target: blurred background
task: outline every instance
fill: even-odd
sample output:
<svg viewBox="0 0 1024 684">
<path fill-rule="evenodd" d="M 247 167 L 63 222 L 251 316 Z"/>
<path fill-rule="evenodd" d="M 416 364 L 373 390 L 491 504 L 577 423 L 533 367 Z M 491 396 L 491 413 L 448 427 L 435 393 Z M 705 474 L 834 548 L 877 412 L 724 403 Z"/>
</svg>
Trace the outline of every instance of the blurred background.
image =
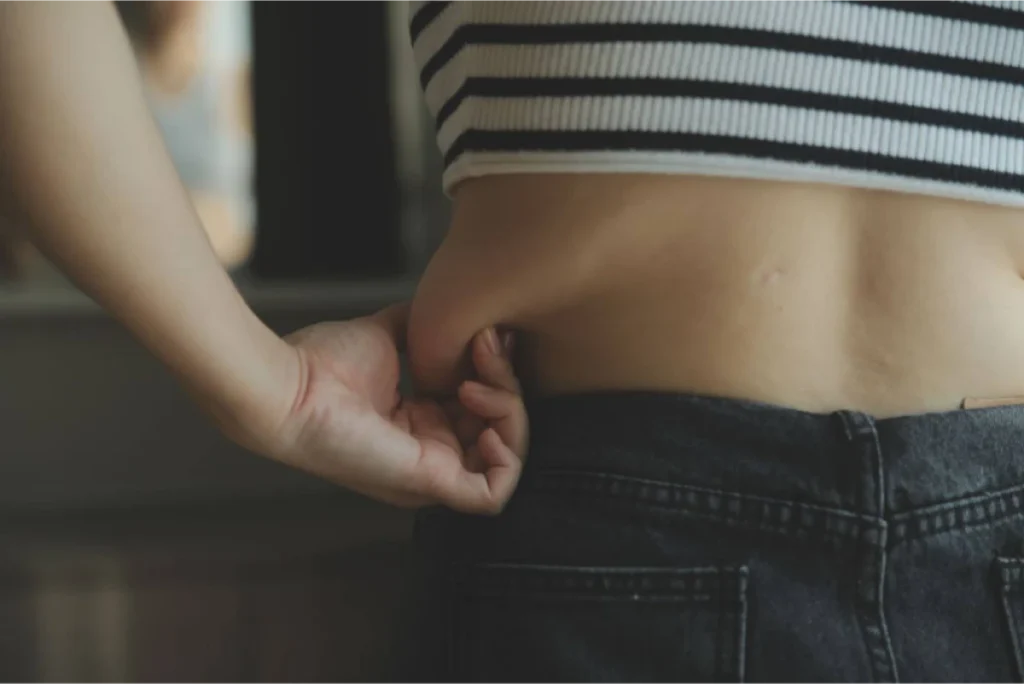
<svg viewBox="0 0 1024 684">
<path fill-rule="evenodd" d="M 6 227 L 0 224 L 0 681 L 326 681 L 408 679 L 406 637 L 412 626 L 411 517 L 247 454 L 220 437 L 148 354 Z M 440 164 L 408 45 L 406 4 L 378 2 L 235 2 L 133 2 L 116 4 L 133 44 L 151 108 L 215 249 L 259 315 L 282 334 L 317 320 L 355 317 L 407 297 L 446 228 L 448 206 L 440 190 Z"/>
</svg>

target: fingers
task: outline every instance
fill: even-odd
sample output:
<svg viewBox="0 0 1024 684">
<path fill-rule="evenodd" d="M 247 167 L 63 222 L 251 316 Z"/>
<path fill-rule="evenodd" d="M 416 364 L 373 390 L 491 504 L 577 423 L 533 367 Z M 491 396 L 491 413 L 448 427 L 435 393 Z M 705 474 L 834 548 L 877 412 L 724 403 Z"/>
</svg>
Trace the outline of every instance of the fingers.
<svg viewBox="0 0 1024 684">
<path fill-rule="evenodd" d="M 479 436 L 487 426 L 482 418 L 467 410 L 460 400 L 456 399 L 446 402 L 442 405 L 459 443 L 463 448 L 463 464 L 471 472 L 479 473 L 486 471 L 476 450 L 468 448 L 476 442 Z"/>
<path fill-rule="evenodd" d="M 492 421 L 508 417 L 516 412 L 522 404 L 518 396 L 506 391 L 496 389 L 475 381 L 466 381 L 459 387 L 459 397 L 462 404 L 474 414 L 486 420 Z"/>
<path fill-rule="evenodd" d="M 405 483 L 401 503 L 390 497 L 394 503 L 416 505 L 440 504 L 461 512 L 475 514 L 498 514 L 514 493 L 519 480 L 528 440 L 528 423 L 517 380 L 507 354 L 509 349 L 492 327 L 476 335 L 471 344 L 470 356 L 477 379 L 465 382 L 458 390 L 458 402 L 438 403 L 424 400 L 406 403 L 408 422 L 400 423 L 393 417 L 393 425 L 409 432 L 419 443 L 420 453 Z M 401 335 L 408 307 L 396 306 L 374 314 L 378 321 L 393 334 Z"/>
<path fill-rule="evenodd" d="M 483 465 L 484 472 L 474 473 L 462 467 L 457 459 L 424 458 L 416 478 L 424 486 L 420 496 L 424 496 L 458 511 L 466 513 L 495 515 L 502 510 L 514 492 L 521 473 L 522 462 L 492 428 L 481 433 L 473 448 Z"/>
<path fill-rule="evenodd" d="M 488 422 L 503 442 L 519 457 L 525 457 L 528 441 L 528 417 L 521 397 L 517 394 L 487 386 L 475 381 L 467 381 L 459 387 L 459 399 L 467 411 Z"/>
<path fill-rule="evenodd" d="M 487 485 L 487 491 L 481 503 L 484 508 L 479 512 L 495 514 L 499 513 L 515 491 L 522 469 L 522 461 L 503 440 L 494 429 L 487 429 L 481 434 L 477 444 L 481 459 L 487 467 L 485 474 Z"/>
<path fill-rule="evenodd" d="M 455 452 L 461 451 L 461 447 L 448 416 L 440 405 L 434 402 L 424 401 L 407 402 L 407 409 L 408 431 L 420 441 L 431 440 Z"/>
<path fill-rule="evenodd" d="M 511 333 L 506 333 L 503 342 L 494 328 L 488 328 L 475 336 L 472 342 L 471 356 L 480 381 L 466 381 L 459 389 L 459 399 L 470 412 L 489 422 L 503 441 L 520 457 L 525 457 L 528 440 L 528 420 L 521 396 L 520 386 L 509 358 L 511 347 Z"/>
<path fill-rule="evenodd" d="M 494 327 L 486 329 L 475 336 L 473 340 L 471 353 L 474 367 L 480 380 L 486 384 L 498 387 L 512 393 L 519 394 L 521 390 L 508 357 L 508 354 Z"/>
</svg>

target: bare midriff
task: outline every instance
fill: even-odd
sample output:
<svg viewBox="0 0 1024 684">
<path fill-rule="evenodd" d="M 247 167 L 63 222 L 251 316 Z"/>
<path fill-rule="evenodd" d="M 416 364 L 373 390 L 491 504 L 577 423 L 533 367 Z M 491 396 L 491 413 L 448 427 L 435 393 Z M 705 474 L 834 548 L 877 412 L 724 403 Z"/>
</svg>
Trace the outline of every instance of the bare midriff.
<svg viewBox="0 0 1024 684">
<path fill-rule="evenodd" d="M 609 390 L 655 390 L 755 400 L 815 412 L 848 409 L 886 416 L 953 409 L 967 397 L 1024 397 L 1024 210 L 927 196 L 824 185 L 653 175 L 519 175 L 476 178 L 457 187 L 450 231 L 425 273 L 415 297 L 409 331 L 409 353 L 417 385 L 431 393 L 449 393 L 462 376 L 466 345 L 476 331 L 493 324 L 518 330 L 517 372 L 531 394 L 547 395 Z"/>
</svg>

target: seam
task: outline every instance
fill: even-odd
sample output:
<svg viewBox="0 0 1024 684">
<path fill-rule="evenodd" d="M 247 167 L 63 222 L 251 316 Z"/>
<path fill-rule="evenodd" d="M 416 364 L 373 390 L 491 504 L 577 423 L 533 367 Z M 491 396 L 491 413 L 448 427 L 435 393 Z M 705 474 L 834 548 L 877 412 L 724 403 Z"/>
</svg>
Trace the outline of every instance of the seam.
<svg viewBox="0 0 1024 684">
<path fill-rule="evenodd" d="M 1024 565 L 1024 559 L 1017 558 L 997 557 L 995 565 L 1001 584 L 1000 598 L 1014 660 L 1018 680 L 1024 676 L 1024 653 L 1021 648 L 1019 610 L 1014 610 L 1017 603 L 1010 600 L 1012 596 L 1020 592 L 1021 588 L 1022 565 Z"/>
<path fill-rule="evenodd" d="M 637 506 L 642 510 L 667 516 L 676 516 L 691 520 L 715 523 L 731 529 L 740 529 L 750 531 L 764 532 L 805 542 L 815 541 L 829 547 L 853 546 L 862 542 L 872 543 L 870 541 L 880 527 L 863 527 L 859 536 L 843 535 L 800 528 L 787 528 L 775 527 L 765 524 L 758 525 L 696 512 L 674 509 L 640 502 Z"/>
<path fill-rule="evenodd" d="M 891 516 L 893 527 L 892 546 L 907 540 L 919 539 L 941 533 L 986 526 L 1019 516 L 1024 512 L 1024 485 L 1017 485 L 1006 488 L 972 494 L 945 502 L 907 511 Z"/>
<path fill-rule="evenodd" d="M 724 565 L 695 568 L 645 568 L 590 566 L 560 566 L 486 563 L 465 565 L 456 575 L 457 591 L 464 596 L 477 596 L 490 594 L 556 596 L 584 599 L 679 600 L 707 601 L 730 592 L 732 587 L 741 585 L 748 572 L 747 566 Z"/>
<path fill-rule="evenodd" d="M 662 514 L 718 523 L 729 527 L 760 531 L 806 540 L 815 539 L 832 546 L 862 543 L 866 538 L 872 543 L 884 523 L 878 519 L 853 512 L 816 505 L 691 486 L 602 473 L 559 470 L 536 473 L 531 486 L 541 491 L 556 491 L 560 494 L 571 493 L 619 502 L 628 502 L 644 510 Z"/>
<path fill-rule="evenodd" d="M 498 572 L 503 571 L 516 572 L 520 571 L 552 574 L 563 573 L 576 575 L 643 576 L 661 577 L 674 576 L 688 576 L 729 575 L 747 572 L 744 565 L 710 565 L 681 567 L 667 566 L 589 566 L 519 563 L 474 563 L 469 566 L 472 572 Z"/>
<path fill-rule="evenodd" d="M 817 504 L 600 472 L 561 469 L 536 472 L 532 486 L 540 490 L 571 491 L 579 494 L 638 501 L 647 509 L 667 514 L 687 515 L 694 519 L 721 523 L 733 527 L 803 537 L 816 526 L 812 523 L 800 525 L 800 516 L 816 518 L 816 513 L 824 517 L 825 529 L 814 530 L 810 535 L 828 542 L 846 542 L 861 538 L 867 529 L 878 529 L 883 522 L 889 527 L 886 549 L 891 550 L 905 542 L 954 531 L 980 528 L 1024 516 L 1024 485 L 971 494 L 952 500 L 882 517 L 875 517 L 844 509 Z M 762 510 L 756 516 L 753 511 L 759 504 Z"/>
<path fill-rule="evenodd" d="M 505 600 L 511 597 L 518 599 L 550 600 L 559 602 L 574 601 L 589 603 L 613 603 L 627 600 L 633 603 L 644 603 L 661 604 L 665 603 L 688 604 L 704 604 L 716 602 L 716 594 L 697 594 L 683 595 L 661 594 L 639 594 L 635 596 L 627 596 L 623 594 L 589 596 L 572 592 L 562 592 L 551 590 L 518 590 L 512 591 L 492 590 L 475 590 L 465 594 L 462 600 L 470 602 L 489 598 Z"/>
<path fill-rule="evenodd" d="M 882 645 L 892 682 L 900 682 L 894 654 L 894 650 L 888 627 L 884 601 L 886 581 L 887 549 L 887 524 L 880 532 L 879 544 L 872 549 L 876 557 L 877 567 L 876 590 L 877 594 L 875 602 Z M 879 515 L 884 517 L 886 506 L 886 486 L 884 457 L 876 425 L 872 420 L 870 427 L 870 436 L 875 463 L 876 509 Z"/>
<path fill-rule="evenodd" d="M 748 589 L 748 573 L 744 567 L 744 572 L 740 573 L 736 599 L 739 601 L 739 608 L 736 618 L 737 629 L 735 636 L 736 642 L 735 646 L 736 650 L 732 662 L 736 663 L 736 679 L 740 682 L 746 681 L 746 648 L 749 594 Z"/>
<path fill-rule="evenodd" d="M 580 478 L 609 481 L 610 485 L 607 492 L 593 492 L 628 497 L 636 492 L 623 491 L 631 485 L 637 485 L 677 492 L 687 495 L 692 493 L 698 497 L 717 497 L 740 500 L 746 502 L 801 509 L 811 513 L 821 513 L 827 516 L 837 516 L 852 522 L 862 524 L 874 524 L 880 519 L 876 517 L 841 508 L 806 502 L 756 495 L 745 494 L 728 490 L 655 480 L 625 475 L 583 470 L 554 469 L 535 473 L 535 486 L 547 489 L 556 487 L 550 480 L 566 478 L 569 482 L 559 482 L 556 486 L 580 490 L 593 489 L 580 482 Z M 664 500 L 656 502 L 667 507 L 682 503 L 694 505 L 694 497 L 673 495 L 671 502 Z M 657 497 L 657 492 L 639 492 L 644 498 Z M 716 509 L 720 509 L 722 505 L 707 502 Z M 621 483 L 622 487 L 616 488 L 614 483 Z"/>
<path fill-rule="evenodd" d="M 715 680 L 744 681 L 749 566 L 732 564 L 688 567 L 577 566 L 510 563 L 474 563 L 464 565 L 451 576 L 457 587 L 456 594 L 466 606 L 491 600 L 545 602 L 570 602 L 596 604 L 635 603 L 685 607 L 712 612 L 716 620 L 716 639 L 718 644 L 715 667 Z"/>
<path fill-rule="evenodd" d="M 884 519 L 886 499 L 884 457 L 874 420 L 864 413 L 845 411 L 839 413 L 845 427 L 855 460 L 861 466 L 855 479 L 860 505 L 874 510 L 879 517 L 880 525 L 873 543 L 866 543 L 858 555 L 855 597 L 855 612 L 874 681 L 899 682 L 891 641 L 888 630 L 883 601 L 885 587 L 887 524 Z"/>
</svg>

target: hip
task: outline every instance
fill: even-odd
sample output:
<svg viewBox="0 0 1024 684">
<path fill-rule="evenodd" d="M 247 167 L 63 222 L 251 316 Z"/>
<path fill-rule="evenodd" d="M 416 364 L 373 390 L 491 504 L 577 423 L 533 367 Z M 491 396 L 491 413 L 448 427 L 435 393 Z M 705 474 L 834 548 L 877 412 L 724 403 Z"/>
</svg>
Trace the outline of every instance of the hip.
<svg viewBox="0 0 1024 684">
<path fill-rule="evenodd" d="M 435 511 L 422 514 L 417 534 L 437 579 L 433 587 L 441 604 L 435 636 L 445 642 L 440 673 L 460 680 L 729 681 L 787 679 L 791 681 L 927 681 L 1020 680 L 1024 629 L 1024 524 L 1024 408 L 1007 407 L 883 419 L 852 411 L 811 413 L 759 403 L 665 393 L 612 392 L 539 399 L 529 404 L 534 442 L 520 488 L 503 515 L 485 520 Z"/>
</svg>

